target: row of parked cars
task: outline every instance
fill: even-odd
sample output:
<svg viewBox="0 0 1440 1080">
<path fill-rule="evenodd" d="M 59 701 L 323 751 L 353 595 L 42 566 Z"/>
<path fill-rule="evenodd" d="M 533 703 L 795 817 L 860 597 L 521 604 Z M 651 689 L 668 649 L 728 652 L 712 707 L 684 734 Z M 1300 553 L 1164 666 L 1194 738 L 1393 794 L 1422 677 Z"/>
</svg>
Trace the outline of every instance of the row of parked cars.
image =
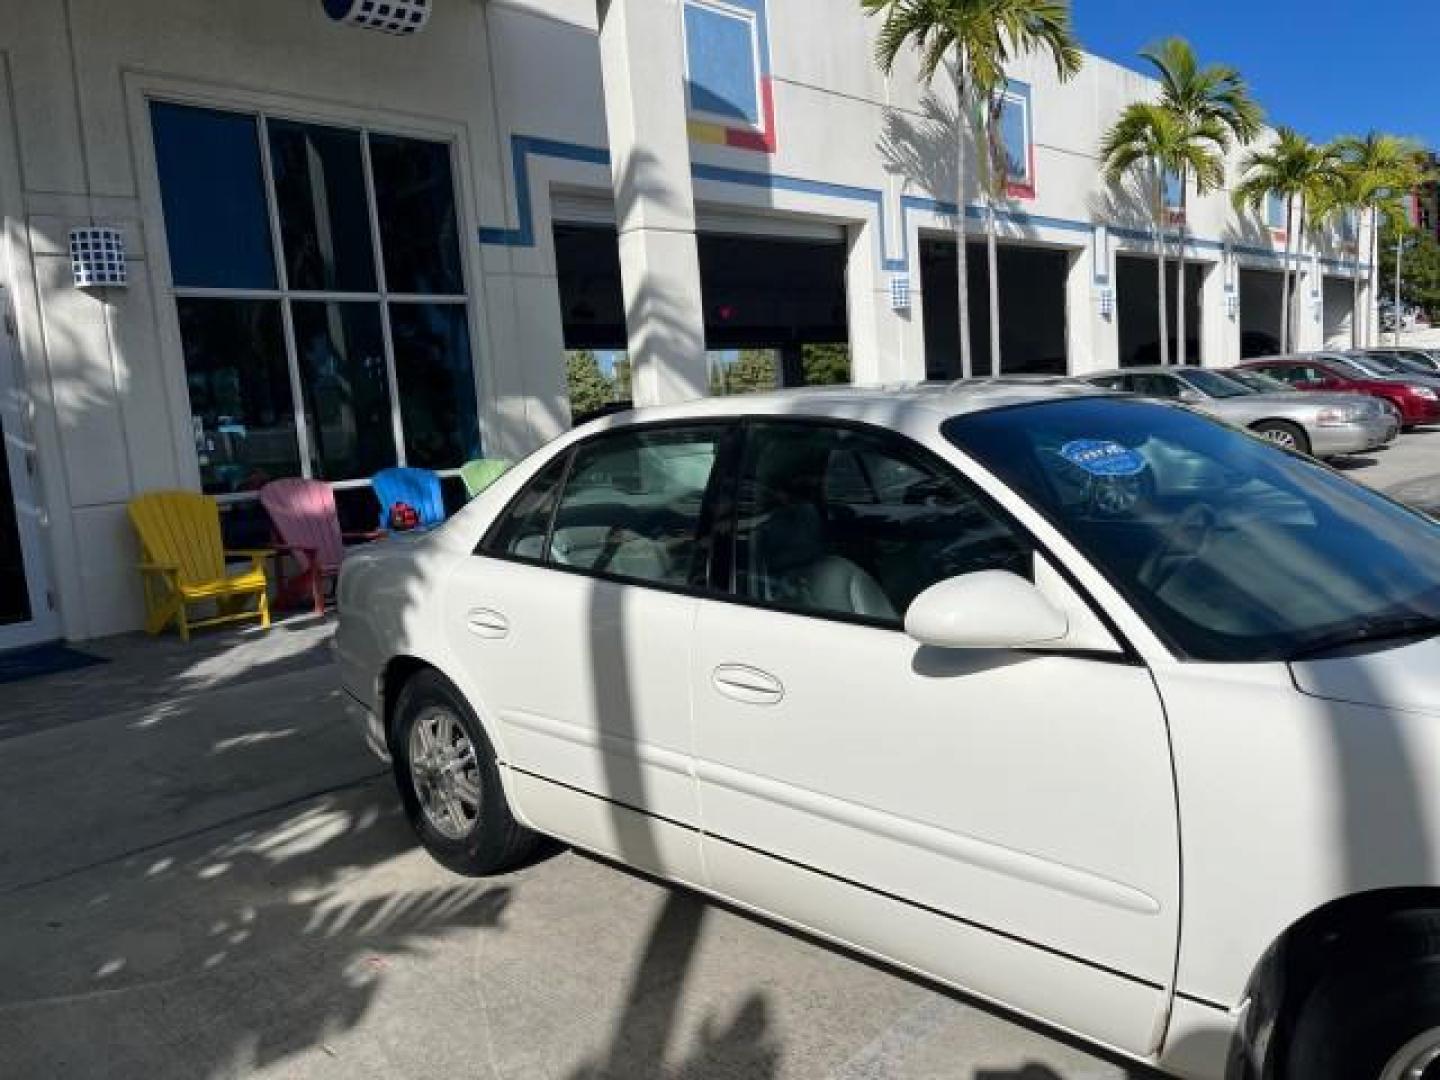
<svg viewBox="0 0 1440 1080">
<path fill-rule="evenodd" d="M 1096 373 L 1085 378 L 1094 385 L 1184 402 L 1284 446 L 1323 459 L 1367 452 L 1385 447 L 1402 431 L 1440 420 L 1440 351 L 1412 348 L 1329 351 L 1256 358 L 1228 370 L 1150 366 Z"/>
</svg>

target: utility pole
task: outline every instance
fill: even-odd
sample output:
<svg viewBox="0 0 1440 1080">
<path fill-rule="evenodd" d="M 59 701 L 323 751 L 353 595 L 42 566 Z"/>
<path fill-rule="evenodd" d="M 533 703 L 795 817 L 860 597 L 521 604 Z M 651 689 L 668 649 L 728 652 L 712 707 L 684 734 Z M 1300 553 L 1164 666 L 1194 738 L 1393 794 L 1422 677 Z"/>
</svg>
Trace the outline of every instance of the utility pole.
<svg viewBox="0 0 1440 1080">
<path fill-rule="evenodd" d="M 1400 337 L 1402 325 L 1401 292 L 1402 273 L 1401 268 L 1404 243 L 1404 235 L 1397 230 L 1396 243 L 1396 261 L 1394 291 L 1394 301 L 1393 316 L 1394 320 L 1393 343 L 1397 347 L 1400 343 Z"/>
</svg>

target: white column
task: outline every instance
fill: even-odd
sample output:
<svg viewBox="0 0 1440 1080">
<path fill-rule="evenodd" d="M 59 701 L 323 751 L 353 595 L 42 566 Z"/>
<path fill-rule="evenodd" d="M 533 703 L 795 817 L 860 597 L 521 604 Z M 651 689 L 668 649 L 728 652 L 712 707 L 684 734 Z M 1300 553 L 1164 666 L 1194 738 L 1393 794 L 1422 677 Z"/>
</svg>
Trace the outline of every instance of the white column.
<svg viewBox="0 0 1440 1080">
<path fill-rule="evenodd" d="M 629 352 L 633 365 L 633 395 L 637 406 L 681 401 L 704 396 L 707 384 L 703 315 L 683 78 L 683 47 L 680 0 L 597 0 L 603 80 Z"/>
<path fill-rule="evenodd" d="M 1312 254 L 1308 253 L 1299 260 L 1296 270 L 1295 302 L 1296 306 L 1296 338 L 1295 347 L 1297 351 L 1312 351 L 1324 348 L 1323 319 L 1323 280 L 1318 263 Z"/>
<path fill-rule="evenodd" d="M 874 220 L 849 228 L 846 283 L 852 382 L 863 385 L 922 381 L 925 377 L 923 299 L 918 269 L 910 272 L 910 308 L 895 310 L 891 304 L 889 274 L 882 269 L 877 224 Z M 915 253 L 919 249 L 912 243 L 907 250 Z"/>
<path fill-rule="evenodd" d="M 1235 302 L 1235 317 L 1231 317 L 1228 284 L 1238 285 L 1234 278 L 1235 268 L 1229 263 L 1230 257 L 1226 251 L 1217 264 L 1196 263 L 1192 266 L 1202 274 L 1200 295 L 1201 351 L 1200 362 L 1207 367 L 1229 367 L 1238 363 L 1240 356 L 1240 335 L 1238 315 L 1238 296 Z"/>
<path fill-rule="evenodd" d="M 1066 320 L 1066 345 L 1069 375 L 1082 375 L 1119 366 L 1118 297 L 1115 291 L 1115 256 L 1112 243 L 1106 234 L 1097 231 L 1092 236 L 1091 243 L 1071 253 L 1065 286 Z M 1108 316 L 1101 311 L 1101 298 L 1108 288 L 1113 304 Z"/>
</svg>

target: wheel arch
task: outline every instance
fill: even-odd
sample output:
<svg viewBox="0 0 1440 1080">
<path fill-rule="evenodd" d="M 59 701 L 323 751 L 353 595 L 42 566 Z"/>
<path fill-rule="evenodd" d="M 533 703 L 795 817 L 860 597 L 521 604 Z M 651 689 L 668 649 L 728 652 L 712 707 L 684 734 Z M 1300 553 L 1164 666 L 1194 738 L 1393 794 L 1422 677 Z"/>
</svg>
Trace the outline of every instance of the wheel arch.
<svg viewBox="0 0 1440 1080">
<path fill-rule="evenodd" d="M 1257 963 L 1249 981 L 1246 997 L 1249 1003 L 1241 1033 L 1245 1060 L 1236 1080 L 1269 1080 L 1276 1075 L 1284 1046 L 1304 998 L 1330 964 L 1343 963 L 1349 951 L 1375 938 L 1387 921 L 1403 914 L 1424 911 L 1440 911 L 1440 886 L 1383 888 L 1339 897 L 1303 915 L 1280 933 Z"/>
<path fill-rule="evenodd" d="M 468 691 L 465 682 L 457 678 L 441 664 L 432 659 L 412 653 L 401 653 L 390 658 L 381 670 L 378 685 L 377 713 L 385 735 L 386 745 L 393 759 L 395 755 L 394 735 L 395 707 L 405 683 L 417 673 L 428 670 L 435 672 L 448 681 L 466 701 L 502 761 L 506 760 L 505 749 L 494 724 L 483 707 L 479 706 L 473 694 Z"/>
</svg>

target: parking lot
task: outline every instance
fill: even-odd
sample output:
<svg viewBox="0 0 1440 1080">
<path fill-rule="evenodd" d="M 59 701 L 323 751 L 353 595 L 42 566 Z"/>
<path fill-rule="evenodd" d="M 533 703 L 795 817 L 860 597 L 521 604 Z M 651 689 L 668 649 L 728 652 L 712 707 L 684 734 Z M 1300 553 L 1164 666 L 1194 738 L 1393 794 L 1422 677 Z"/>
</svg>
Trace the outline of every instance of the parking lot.
<svg viewBox="0 0 1440 1080">
<path fill-rule="evenodd" d="M 600 1077 L 887 1078 L 960 1077 L 978 1080 L 1087 1080 L 1146 1075 L 1083 1051 L 1054 1035 L 823 945 L 572 852 L 551 850 L 521 873 L 483 882 L 454 877 L 415 848 L 388 778 L 344 721 L 327 656 L 328 623 L 300 617 L 268 633 L 208 634 L 187 647 L 172 638 L 123 637 L 94 645 L 108 665 L 5 686 L 0 726 L 3 840 L 0 844 L 0 1043 L 4 1075 L 22 1077 L 342 1077 L 444 1075 L 587 1080 Z M 1340 463 L 1352 476 L 1432 508 L 1440 507 L 1440 429 L 1406 437 L 1381 455 Z"/>
</svg>

